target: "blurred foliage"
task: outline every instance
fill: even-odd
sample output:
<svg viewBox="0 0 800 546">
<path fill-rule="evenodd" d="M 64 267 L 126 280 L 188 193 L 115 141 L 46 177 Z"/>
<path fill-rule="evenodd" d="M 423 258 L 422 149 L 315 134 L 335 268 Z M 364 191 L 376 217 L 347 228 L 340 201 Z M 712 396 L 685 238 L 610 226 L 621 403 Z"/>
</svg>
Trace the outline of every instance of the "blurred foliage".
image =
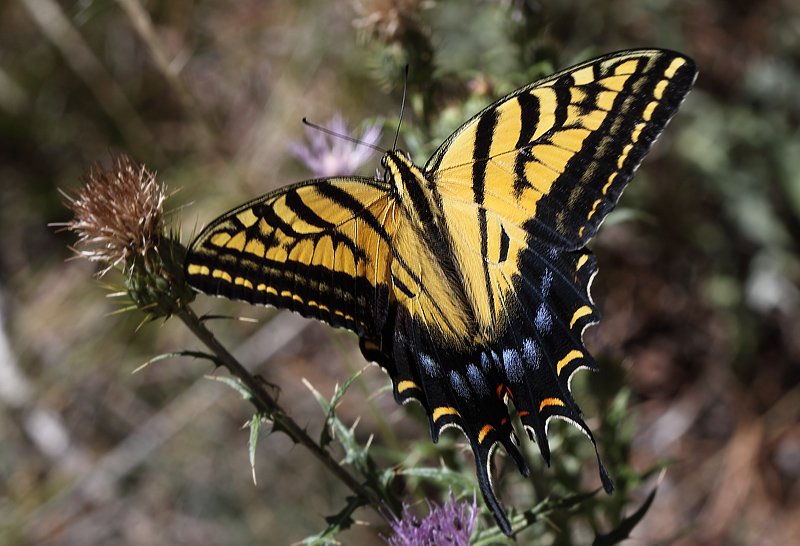
<svg viewBox="0 0 800 546">
<path fill-rule="evenodd" d="M 390 146 L 397 126 L 404 64 L 411 63 L 407 108 L 399 143 L 420 164 L 461 122 L 502 94 L 558 68 L 613 50 L 655 45 L 692 55 L 701 69 L 696 86 L 592 244 L 601 268 L 592 290 L 605 319 L 585 335 L 602 372 L 577 376 L 573 387 L 619 490 L 611 499 L 597 494 L 574 511 L 550 512 L 521 536 L 524 543 L 587 544 L 643 505 L 654 486 L 656 468 L 669 468 L 647 514 L 631 533 L 640 542 L 686 544 L 789 544 L 800 535 L 800 181 L 800 5 L 789 0 L 741 1 L 386 0 L 177 2 L 13 0 L 0 4 L 0 399 L 0 544 L 289 544 L 324 530 L 323 518 L 345 508 L 347 492 L 282 434 L 261 437 L 256 455 L 257 486 L 252 483 L 248 458 L 248 406 L 221 384 L 201 378 L 214 370 L 205 362 L 164 359 L 131 376 L 131 371 L 155 355 L 198 346 L 177 322 L 135 329 L 142 318 L 131 313 L 112 316 L 105 288 L 89 283 L 91 264 L 67 260 L 73 239 L 46 226 L 69 218 L 56 189 L 73 187 L 92 163 L 126 151 L 181 193 L 170 201 L 187 240 L 191 231 L 240 202 L 309 175 L 287 153 L 287 141 L 302 138 L 301 117 L 324 122 L 340 110 L 352 124 L 385 119 L 384 146 Z M 262 323 L 219 321 L 214 330 L 255 371 L 282 388 L 280 401 L 317 436 L 325 419 L 300 378 L 328 397 L 363 364 L 352 336 L 281 314 L 199 297 L 198 310 L 258 318 Z M 397 408 L 380 370 L 369 368 L 339 404 L 336 414 L 362 446 L 375 433 L 369 452 L 388 465 L 436 468 L 442 459 L 456 476 L 475 476 L 462 435 L 449 433 L 433 446 L 419 405 Z M 553 422 L 553 466 L 544 469 L 533 445 L 524 441 L 533 476 L 524 481 L 498 452 L 497 481 L 505 504 L 523 510 L 597 486 L 591 445 L 571 428 Z M 337 536 L 346 544 L 380 544 L 388 528 L 378 515 L 362 509 L 354 514 L 359 524 Z M 401 498 L 439 497 L 448 484 L 408 475 L 393 484 Z"/>
</svg>

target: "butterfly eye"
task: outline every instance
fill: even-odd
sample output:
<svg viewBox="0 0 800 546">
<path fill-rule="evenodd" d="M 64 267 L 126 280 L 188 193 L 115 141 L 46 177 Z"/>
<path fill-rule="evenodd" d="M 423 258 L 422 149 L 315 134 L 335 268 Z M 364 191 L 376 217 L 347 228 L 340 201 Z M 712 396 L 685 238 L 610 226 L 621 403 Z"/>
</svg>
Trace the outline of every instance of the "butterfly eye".
<svg viewBox="0 0 800 546">
<path fill-rule="evenodd" d="M 389 162 L 388 155 L 384 155 L 381 159 L 381 166 L 383 170 L 383 174 L 379 173 L 378 179 L 391 180 L 391 175 L 389 167 Z"/>
</svg>

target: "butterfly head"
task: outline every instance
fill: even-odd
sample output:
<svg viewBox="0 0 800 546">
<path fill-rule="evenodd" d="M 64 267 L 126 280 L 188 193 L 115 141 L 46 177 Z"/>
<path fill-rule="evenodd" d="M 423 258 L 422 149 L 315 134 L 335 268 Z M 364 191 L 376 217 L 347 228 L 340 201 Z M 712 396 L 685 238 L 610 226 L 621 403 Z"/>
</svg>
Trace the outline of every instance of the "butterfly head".
<svg viewBox="0 0 800 546">
<path fill-rule="evenodd" d="M 428 186 L 426 178 L 420 168 L 413 164 L 407 154 L 400 150 L 388 150 L 381 159 L 381 165 L 384 170 L 384 180 L 392 186 L 399 202 L 415 224 L 420 226 L 429 225 L 432 220 L 432 211 L 438 210 L 431 190 Z"/>
<path fill-rule="evenodd" d="M 385 152 L 381 159 L 381 166 L 384 171 L 384 178 L 387 180 L 393 180 L 399 176 L 404 165 L 408 168 L 415 168 L 408 155 L 408 154 L 398 149 L 393 149 Z"/>
</svg>

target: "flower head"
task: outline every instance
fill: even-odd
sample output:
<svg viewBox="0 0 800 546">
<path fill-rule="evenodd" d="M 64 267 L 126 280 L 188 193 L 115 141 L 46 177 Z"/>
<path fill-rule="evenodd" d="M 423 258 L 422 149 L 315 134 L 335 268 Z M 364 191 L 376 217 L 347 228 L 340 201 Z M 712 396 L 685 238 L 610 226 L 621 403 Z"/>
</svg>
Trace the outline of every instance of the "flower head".
<svg viewBox="0 0 800 546">
<path fill-rule="evenodd" d="M 426 501 L 429 508 L 429 515 L 421 520 L 412 514 L 406 506 L 400 519 L 392 513 L 383 513 L 396 535 L 385 540 L 391 546 L 469 546 L 469 541 L 474 525 L 477 512 L 476 496 L 474 494 L 472 506 L 467 503 L 457 503 L 451 489 L 449 500 L 442 506 L 434 502 Z"/>
<path fill-rule="evenodd" d="M 76 233 L 79 237 L 74 249 L 78 256 L 105 265 L 97 276 L 102 276 L 112 268 L 119 267 L 123 270 L 127 291 L 137 308 L 148 311 L 148 319 L 171 315 L 194 298 L 194 294 L 186 283 L 183 274 L 184 247 L 164 232 L 164 203 L 169 196 L 166 192 L 166 185 L 157 183 L 155 175 L 122 154 L 117 160 L 112 159 L 112 166 L 108 170 L 96 163 L 85 178 L 85 186 L 74 191 L 74 196 L 62 192 L 67 200 L 66 205 L 76 215 L 72 221 L 56 225 Z"/>
<path fill-rule="evenodd" d="M 84 179 L 85 185 L 72 196 L 62 192 L 68 201 L 65 205 L 73 211 L 75 216 L 72 221 L 59 225 L 78 234 L 79 238 L 73 249 L 79 256 L 106 265 L 97 276 L 101 276 L 114 267 L 129 265 L 136 256 L 143 256 L 158 246 L 163 227 L 163 204 L 167 197 L 165 185 L 158 184 L 154 175 L 122 154 L 117 160 L 112 159 L 112 168 L 108 170 L 96 163 Z"/>
<path fill-rule="evenodd" d="M 355 174 L 358 168 L 368 160 L 374 152 L 373 148 L 379 140 L 381 135 L 380 125 L 376 123 L 364 130 L 360 136 L 354 139 L 363 144 L 357 144 L 345 138 L 340 138 L 311 127 L 305 127 L 306 135 L 309 145 L 294 141 L 289 142 L 289 152 L 305 164 L 317 177 L 348 176 Z M 342 117 L 337 114 L 324 126 L 331 133 L 348 137 L 349 133 Z"/>
</svg>

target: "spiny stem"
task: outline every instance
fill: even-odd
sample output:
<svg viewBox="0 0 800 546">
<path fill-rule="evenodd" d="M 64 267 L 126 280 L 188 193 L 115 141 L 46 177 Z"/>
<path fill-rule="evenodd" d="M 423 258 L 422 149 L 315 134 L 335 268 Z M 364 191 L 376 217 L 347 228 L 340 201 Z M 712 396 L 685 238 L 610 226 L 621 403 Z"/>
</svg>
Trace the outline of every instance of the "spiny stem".
<svg viewBox="0 0 800 546">
<path fill-rule="evenodd" d="M 304 431 L 283 409 L 264 387 L 217 339 L 205 326 L 193 310 L 188 306 L 183 306 L 181 312 L 177 314 L 183 322 L 220 360 L 232 375 L 240 379 L 253 395 L 253 403 L 258 411 L 268 415 L 278 429 L 282 430 L 296 442 L 307 448 L 329 470 L 359 497 L 367 501 L 374 507 L 380 506 L 381 501 L 375 492 L 362 486 Z"/>
</svg>

